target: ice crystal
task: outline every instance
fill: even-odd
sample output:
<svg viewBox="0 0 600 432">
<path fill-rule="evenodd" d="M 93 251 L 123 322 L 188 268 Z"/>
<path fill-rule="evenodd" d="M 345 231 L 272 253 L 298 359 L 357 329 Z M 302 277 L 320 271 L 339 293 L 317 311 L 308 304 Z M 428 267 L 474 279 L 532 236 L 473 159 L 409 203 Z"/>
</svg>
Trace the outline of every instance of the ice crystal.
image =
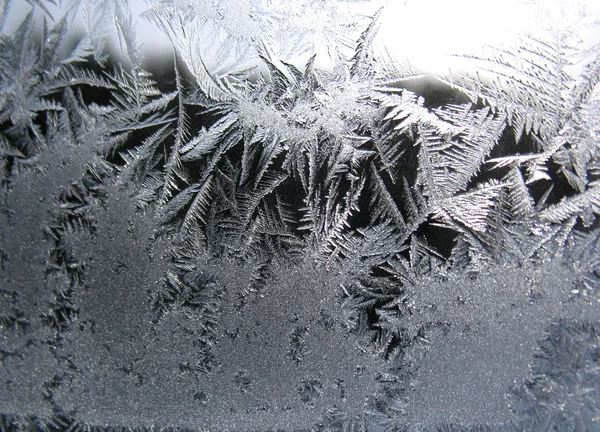
<svg viewBox="0 0 600 432">
<path fill-rule="evenodd" d="M 349 1 L 150 1 L 142 16 L 169 39 L 172 52 L 158 63 L 143 47 L 129 3 L 121 0 L 1 1 L 0 30 L 19 9 L 26 12 L 13 31 L 0 34 L 0 372 L 0 409 L 3 430 L 72 430 L 170 427 L 218 430 L 398 430 L 408 429 L 593 430 L 598 429 L 598 371 L 600 187 L 600 45 L 586 47 L 565 27 L 523 35 L 516 45 L 491 47 L 483 54 L 462 56 L 472 69 L 431 76 L 392 56 L 377 35 L 387 7 L 360 14 Z"/>
</svg>

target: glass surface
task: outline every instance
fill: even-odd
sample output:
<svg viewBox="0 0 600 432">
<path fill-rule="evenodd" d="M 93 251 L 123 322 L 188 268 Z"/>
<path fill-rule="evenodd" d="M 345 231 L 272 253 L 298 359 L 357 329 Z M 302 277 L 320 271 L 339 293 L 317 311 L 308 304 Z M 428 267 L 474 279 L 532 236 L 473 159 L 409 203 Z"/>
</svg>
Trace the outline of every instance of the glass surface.
<svg viewBox="0 0 600 432">
<path fill-rule="evenodd" d="M 211 0 L 60 0 L 0 0 L 0 430 L 186 430 L 209 431 L 600 430 L 600 6 L 595 2 L 528 1 L 490 2 L 473 1 Z"/>
</svg>

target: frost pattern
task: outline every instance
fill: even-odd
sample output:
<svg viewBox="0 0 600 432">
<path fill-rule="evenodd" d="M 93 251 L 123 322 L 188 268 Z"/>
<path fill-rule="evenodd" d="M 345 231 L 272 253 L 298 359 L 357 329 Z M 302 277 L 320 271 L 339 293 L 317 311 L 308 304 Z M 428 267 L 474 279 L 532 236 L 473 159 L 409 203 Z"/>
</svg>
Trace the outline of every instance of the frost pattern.
<svg viewBox="0 0 600 432">
<path fill-rule="evenodd" d="M 39 0 L 14 32 L 0 38 L 0 178 L 2 182 L 0 268 L 6 282 L 0 303 L 1 367 L 9 378 L 0 389 L 3 428 L 18 430 L 35 427 L 54 430 L 88 428 L 93 424 L 131 425 L 156 421 L 144 416 L 164 392 L 182 397 L 164 403 L 160 424 L 227 429 L 256 428 L 267 417 L 278 428 L 286 417 L 317 430 L 453 429 L 446 416 L 427 412 L 432 396 L 419 384 L 431 382 L 431 371 L 449 370 L 443 356 L 457 346 L 469 352 L 502 331 L 518 333 L 527 352 L 514 353 L 523 386 L 511 389 L 508 380 L 494 401 L 511 392 L 515 402 L 503 407 L 512 418 L 453 419 L 457 429 L 478 423 L 509 430 L 590 430 L 598 426 L 597 334 L 600 263 L 598 251 L 600 203 L 600 51 L 582 48 L 570 32 L 525 35 L 516 47 L 491 47 L 487 55 L 467 57 L 477 72 L 430 77 L 394 58 L 378 43 L 377 32 L 385 7 L 368 16 L 354 14 L 348 2 L 152 1 L 143 16 L 167 34 L 174 51 L 164 80 L 150 73 L 128 4 L 120 0 L 75 0 L 59 5 Z M 131 418 L 105 396 L 94 396 L 96 388 L 142 399 L 142 417 Z M 528 371 L 519 369 L 541 339 L 545 356 Z M 80 17 L 86 30 L 74 46 L 66 42 L 71 26 Z M 191 414 L 201 407 L 205 423 L 195 423 L 191 415 L 174 420 L 169 409 Z M 0 3 L 0 29 L 17 1 Z M 111 33 L 117 36 L 121 58 L 106 47 Z M 526 315 L 527 332 L 510 327 Z M 474 371 L 484 360 L 465 358 Z M 106 417 L 90 408 L 98 403 L 107 411 Z M 468 416 L 478 412 L 475 406 L 464 405 Z"/>
</svg>

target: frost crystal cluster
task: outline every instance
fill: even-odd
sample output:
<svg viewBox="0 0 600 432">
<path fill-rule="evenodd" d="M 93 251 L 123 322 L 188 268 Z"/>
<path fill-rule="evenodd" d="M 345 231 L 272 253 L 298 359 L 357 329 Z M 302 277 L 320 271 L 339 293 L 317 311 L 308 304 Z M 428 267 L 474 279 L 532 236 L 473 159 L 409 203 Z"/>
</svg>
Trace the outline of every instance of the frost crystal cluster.
<svg viewBox="0 0 600 432">
<path fill-rule="evenodd" d="M 378 35 L 387 7 L 358 8 L 369 3 L 338 0 L 149 0 L 138 20 L 126 0 L 0 0 L 0 429 L 10 431 L 192 430 L 201 431 L 391 431 L 422 430 L 595 431 L 600 427 L 600 44 L 584 44 L 578 34 L 597 31 L 597 22 L 584 30 L 554 26 L 519 36 L 518 42 L 462 56 L 461 70 L 431 75 L 393 54 L 389 46 L 413 41 L 384 41 Z M 159 56 L 145 48 L 137 27 L 144 21 L 169 40 L 170 52 Z"/>
</svg>

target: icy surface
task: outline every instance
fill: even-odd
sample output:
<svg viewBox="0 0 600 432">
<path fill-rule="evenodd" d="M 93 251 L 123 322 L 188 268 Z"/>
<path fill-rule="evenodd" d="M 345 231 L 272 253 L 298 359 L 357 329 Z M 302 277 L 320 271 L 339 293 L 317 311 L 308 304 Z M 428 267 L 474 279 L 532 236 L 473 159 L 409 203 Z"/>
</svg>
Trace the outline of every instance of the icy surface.
<svg viewBox="0 0 600 432">
<path fill-rule="evenodd" d="M 400 6 L 380 8 L 376 2 L 322 1 L 150 1 L 141 13 L 123 0 L 5 1 L 0 2 L 0 415 L 2 430 L 151 430 L 173 428 L 217 431 L 598 430 L 600 411 L 600 59 L 597 26 L 586 4 L 576 6 L 578 19 L 552 20 L 552 10 L 536 5 L 542 26 L 474 54 L 457 52 L 461 70 L 425 74 L 411 59 L 396 58 L 382 35 Z M 146 20 L 169 44 L 169 53 L 158 58 L 144 48 L 137 19 Z"/>
</svg>

